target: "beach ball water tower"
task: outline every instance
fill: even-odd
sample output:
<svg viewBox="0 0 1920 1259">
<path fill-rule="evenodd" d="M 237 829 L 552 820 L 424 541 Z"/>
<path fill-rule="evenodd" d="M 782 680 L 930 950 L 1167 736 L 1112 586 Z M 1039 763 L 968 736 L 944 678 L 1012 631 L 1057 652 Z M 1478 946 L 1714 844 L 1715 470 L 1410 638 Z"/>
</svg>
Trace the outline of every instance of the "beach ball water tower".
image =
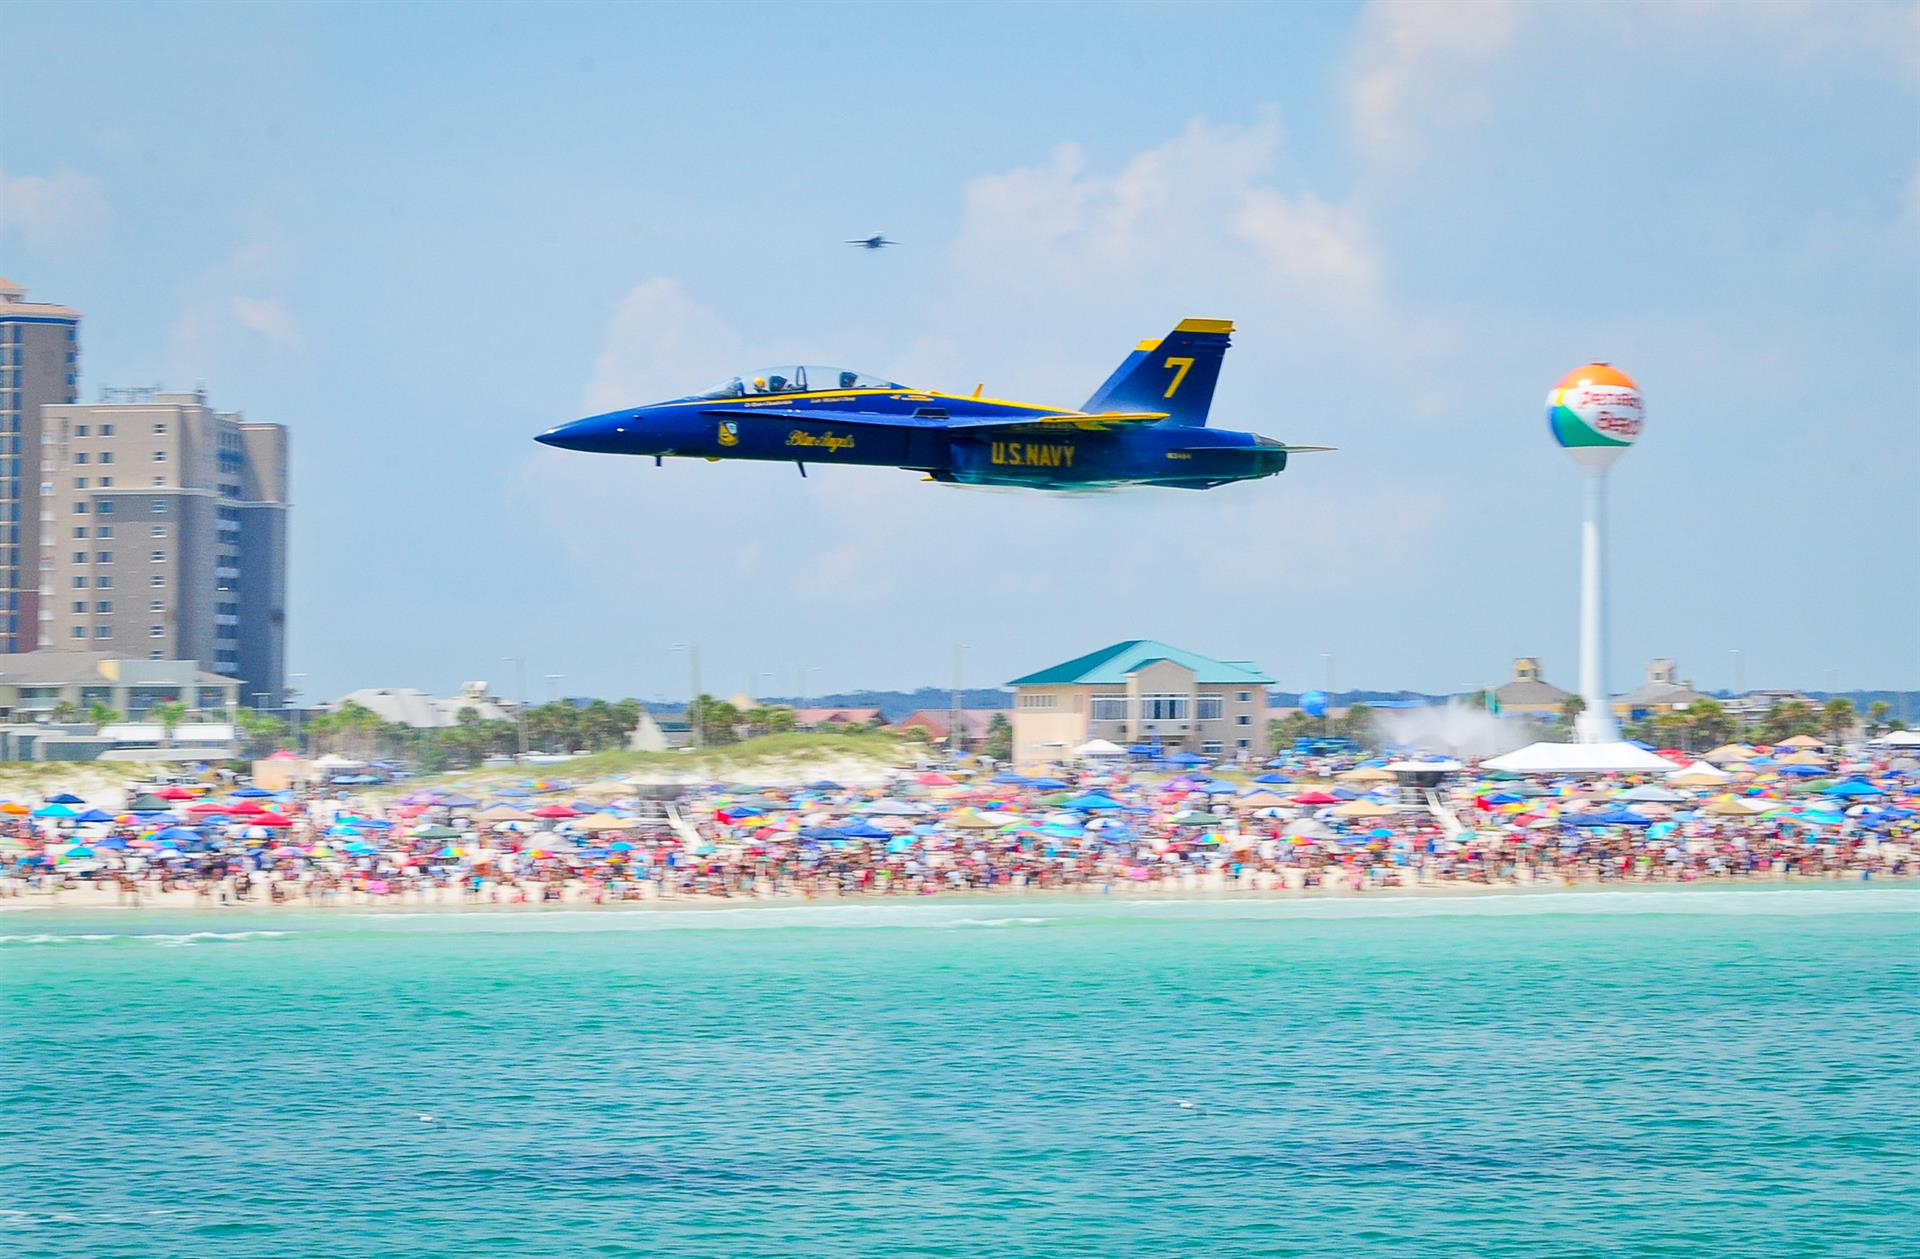
<svg viewBox="0 0 1920 1259">
<path fill-rule="evenodd" d="M 1615 461 L 1638 440 L 1644 425 L 1644 403 L 1638 387 L 1627 375 L 1607 363 L 1591 362 L 1563 376 L 1547 398 L 1548 424 L 1554 440 L 1581 466 L 1584 482 L 1584 515 L 1582 533 L 1581 642 L 1579 692 L 1585 705 L 1575 722 L 1575 740 L 1584 743 L 1612 742 L 1620 738 L 1607 683 L 1606 599 L 1604 565 L 1606 477 Z"/>
</svg>

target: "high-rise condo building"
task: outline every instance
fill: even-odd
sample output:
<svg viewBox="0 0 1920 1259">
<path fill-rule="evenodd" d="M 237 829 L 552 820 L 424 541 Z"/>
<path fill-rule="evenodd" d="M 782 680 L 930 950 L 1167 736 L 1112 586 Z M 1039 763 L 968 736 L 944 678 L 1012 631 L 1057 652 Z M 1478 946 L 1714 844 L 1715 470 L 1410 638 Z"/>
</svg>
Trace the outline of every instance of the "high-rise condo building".
<svg viewBox="0 0 1920 1259">
<path fill-rule="evenodd" d="M 209 408 L 204 393 L 122 391 L 112 403 L 47 405 L 41 414 L 36 487 L 40 537 L 38 647 L 199 662 L 204 670 L 240 681 L 240 703 L 276 709 L 282 704 L 285 666 L 288 470 L 288 430 Z"/>
<path fill-rule="evenodd" d="M 33 651 L 39 639 L 39 577 L 41 500 L 39 468 L 42 406 L 77 401 L 79 311 L 61 306 L 26 302 L 24 287 L 0 277 L 0 653 Z"/>
</svg>

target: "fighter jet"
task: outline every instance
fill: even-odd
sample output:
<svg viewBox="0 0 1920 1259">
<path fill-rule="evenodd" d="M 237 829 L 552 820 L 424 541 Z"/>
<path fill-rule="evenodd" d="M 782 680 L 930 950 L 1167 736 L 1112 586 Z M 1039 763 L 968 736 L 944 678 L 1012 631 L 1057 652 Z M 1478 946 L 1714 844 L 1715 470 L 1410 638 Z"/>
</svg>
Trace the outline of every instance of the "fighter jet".
<svg viewBox="0 0 1920 1259">
<path fill-rule="evenodd" d="M 850 370 L 810 365 L 780 366 L 738 376 L 704 393 L 601 414 L 551 428 L 535 439 L 550 446 L 593 453 L 795 462 L 805 476 L 807 463 L 901 467 L 939 483 L 1073 490 L 1149 485 L 1199 489 L 1279 474 L 1293 453 L 1332 448 L 1288 445 L 1266 436 L 1206 427 L 1211 400 L 1233 327 L 1226 319 L 1186 319 L 1165 337 L 1140 342 L 1081 408 L 1063 408 L 984 397 L 924 390 Z"/>
<path fill-rule="evenodd" d="M 880 233 L 867 238 L 845 241 L 846 244 L 863 248 L 869 250 L 877 250 L 889 246 L 896 245 L 900 242 L 890 240 Z"/>
</svg>

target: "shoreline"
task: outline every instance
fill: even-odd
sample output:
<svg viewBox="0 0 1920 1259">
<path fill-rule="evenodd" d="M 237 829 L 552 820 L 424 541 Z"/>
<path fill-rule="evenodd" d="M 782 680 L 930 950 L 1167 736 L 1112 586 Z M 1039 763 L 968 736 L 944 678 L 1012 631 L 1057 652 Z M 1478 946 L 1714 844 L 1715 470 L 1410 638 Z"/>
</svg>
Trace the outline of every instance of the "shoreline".
<svg viewBox="0 0 1920 1259">
<path fill-rule="evenodd" d="M 216 918 L 232 913 L 351 913 L 360 915 L 417 914 L 537 916 L 544 913 L 646 913 L 656 911 L 823 908 L 1099 900 L 1138 902 L 1158 900 L 1284 903 L 1288 902 L 1484 898 L 1490 896 L 1550 897 L 1559 895 L 1646 891 L 1694 892 L 1706 890 L 1811 890 L 1853 888 L 1920 888 L 1920 875 L 1879 875 L 1864 878 L 1859 871 L 1829 871 L 1816 876 L 1771 873 L 1690 880 L 1659 879 L 1507 880 L 1486 883 L 1434 880 L 1354 886 L 1339 882 L 1314 886 L 1224 886 L 1224 882 L 1191 875 L 1178 886 L 1124 882 L 1067 886 L 952 889 L 930 894 L 905 893 L 809 894 L 797 891 L 729 896 L 698 894 L 662 895 L 651 886 L 638 898 L 601 901 L 582 886 L 569 886 L 566 895 L 551 901 L 473 900 L 446 886 L 415 895 L 343 895 L 331 900 L 289 899 L 276 903 L 262 895 L 210 902 L 191 889 L 160 893 L 149 888 L 132 898 L 113 888 L 77 887 L 0 895 L 0 915 L 35 916 L 57 912 L 203 914 Z"/>
</svg>

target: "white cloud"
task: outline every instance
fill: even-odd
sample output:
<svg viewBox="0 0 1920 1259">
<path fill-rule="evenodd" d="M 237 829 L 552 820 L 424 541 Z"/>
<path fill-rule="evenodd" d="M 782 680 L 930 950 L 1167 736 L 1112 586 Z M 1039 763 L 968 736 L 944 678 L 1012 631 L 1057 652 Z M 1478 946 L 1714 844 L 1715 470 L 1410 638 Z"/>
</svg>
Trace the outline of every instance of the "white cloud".
<svg viewBox="0 0 1920 1259">
<path fill-rule="evenodd" d="M 618 302 L 605 344 L 597 358 L 584 403 L 589 411 L 600 412 L 641 402 L 681 395 L 705 384 L 714 384 L 742 370 L 740 337 L 707 308 L 688 296 L 676 280 L 659 276 L 636 285 Z"/>
<path fill-rule="evenodd" d="M 1272 274 L 1292 287 L 1325 295 L 1338 303 L 1360 308 L 1370 304 L 1376 294 L 1380 268 L 1377 256 L 1367 243 L 1365 227 L 1352 210 L 1329 205 L 1309 193 L 1293 198 L 1258 188 L 1249 192 L 1234 223 L 1236 232 L 1255 246 Z"/>
<path fill-rule="evenodd" d="M 281 299 L 236 296 L 228 299 L 230 309 L 234 317 L 242 326 L 279 346 L 290 348 L 299 346 L 303 338 L 293 315 Z"/>
<path fill-rule="evenodd" d="M 1490 104 L 1479 74 L 1507 52 L 1522 18 L 1522 8 L 1508 0 L 1481 0 L 1468 4 L 1443 4 L 1427 0 L 1375 0 L 1364 12 L 1348 77 L 1347 92 L 1355 138 L 1372 160 L 1397 166 L 1419 160 L 1432 128 L 1468 125 L 1486 114 Z"/>
<path fill-rule="evenodd" d="M 99 246 L 107 233 L 108 208 L 97 179 L 67 171 L 50 176 L 22 175 L 13 177 L 0 170 L 0 236 L 13 236 L 30 249 L 61 255 Z"/>
<path fill-rule="evenodd" d="M 1083 150 L 1069 143 L 1056 147 L 1044 163 L 975 178 L 966 185 L 964 219 L 956 252 L 955 304 L 1002 317 L 1010 297 L 1084 311 L 1162 308 L 1182 302 L 1181 314 L 1224 314 L 1269 309 L 1297 319 L 1325 310 L 1354 311 L 1368 307 L 1379 289 L 1382 267 L 1363 224 L 1352 210 L 1308 193 L 1294 193 L 1275 185 L 1271 174 L 1285 138 L 1279 115 L 1269 109 L 1242 127 L 1194 119 L 1180 135 L 1130 157 L 1111 173 L 1092 168 Z"/>
</svg>

